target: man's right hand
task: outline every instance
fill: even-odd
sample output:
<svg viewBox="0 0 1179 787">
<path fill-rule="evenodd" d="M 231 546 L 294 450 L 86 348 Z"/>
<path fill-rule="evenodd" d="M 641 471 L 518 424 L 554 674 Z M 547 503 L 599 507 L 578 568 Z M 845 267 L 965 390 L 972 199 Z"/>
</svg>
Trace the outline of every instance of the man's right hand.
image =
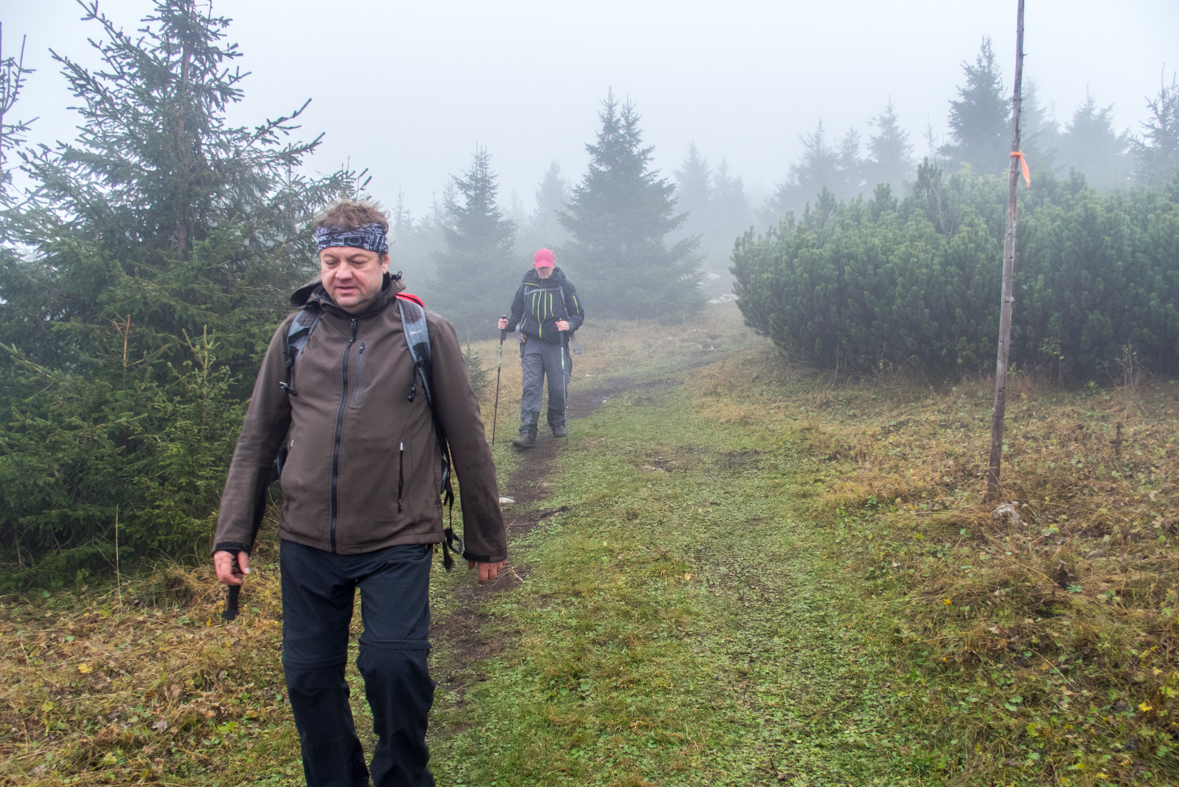
<svg viewBox="0 0 1179 787">
<path fill-rule="evenodd" d="M 507 318 L 501 318 L 497 324 L 499 330 L 506 330 L 509 322 Z"/>
<path fill-rule="evenodd" d="M 237 553 L 235 562 L 233 553 L 226 551 L 219 551 L 212 554 L 217 577 L 220 582 L 232 586 L 239 586 L 243 583 L 244 575 L 250 573 L 249 564 L 249 555 L 243 551 Z"/>
<path fill-rule="evenodd" d="M 468 570 L 472 570 L 478 567 L 478 581 L 480 585 L 484 584 L 489 581 L 494 580 L 503 569 L 506 561 L 499 561 L 492 563 L 477 563 L 474 561 L 468 561 Z"/>
</svg>

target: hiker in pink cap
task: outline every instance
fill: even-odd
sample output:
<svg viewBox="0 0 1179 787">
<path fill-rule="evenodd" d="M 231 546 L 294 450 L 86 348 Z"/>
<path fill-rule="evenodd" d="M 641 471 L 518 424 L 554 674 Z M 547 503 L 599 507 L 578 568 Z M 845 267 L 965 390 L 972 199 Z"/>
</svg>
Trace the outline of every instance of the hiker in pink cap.
<svg viewBox="0 0 1179 787">
<path fill-rule="evenodd" d="M 523 390 L 520 434 L 512 444 L 521 451 L 534 447 L 536 443 L 544 382 L 548 379 L 548 398 L 547 421 L 555 437 L 566 437 L 566 394 L 573 364 L 568 349 L 570 337 L 583 325 L 584 313 L 574 286 L 555 263 L 554 252 L 543 247 L 534 254 L 534 269 L 527 271 L 513 301 L 510 318 L 500 318 L 497 329 L 511 331 L 519 329 L 523 377 Z"/>
</svg>

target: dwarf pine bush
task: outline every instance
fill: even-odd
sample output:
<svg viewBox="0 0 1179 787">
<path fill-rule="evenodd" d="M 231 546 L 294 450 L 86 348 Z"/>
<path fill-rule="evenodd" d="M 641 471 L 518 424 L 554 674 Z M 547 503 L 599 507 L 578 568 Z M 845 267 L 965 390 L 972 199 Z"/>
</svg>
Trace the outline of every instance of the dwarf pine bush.
<svg viewBox="0 0 1179 787">
<path fill-rule="evenodd" d="M 748 325 L 770 338 L 789 359 L 809 366 L 865 374 L 907 363 L 937 374 L 986 371 L 995 363 L 1000 299 L 1005 187 L 1000 178 L 974 176 L 968 168 L 946 180 L 935 167 L 924 164 L 912 195 L 899 202 L 882 187 L 874 200 L 837 203 L 826 191 L 799 221 L 790 215 L 764 235 L 746 234 L 735 246 L 732 269 L 739 306 Z M 1102 197 L 1076 175 L 1066 182 L 1044 173 L 1020 193 L 1012 361 L 1024 367 L 1052 367 L 1071 380 L 1103 379 L 1130 346 L 1146 367 L 1165 372 L 1179 366 L 1179 181 L 1166 191 L 1139 189 Z"/>
</svg>

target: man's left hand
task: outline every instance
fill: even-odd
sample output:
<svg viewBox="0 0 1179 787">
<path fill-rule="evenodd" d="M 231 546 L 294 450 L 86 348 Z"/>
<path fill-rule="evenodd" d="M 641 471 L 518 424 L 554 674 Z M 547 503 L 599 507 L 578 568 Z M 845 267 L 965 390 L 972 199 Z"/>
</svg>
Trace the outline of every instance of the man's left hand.
<svg viewBox="0 0 1179 787">
<path fill-rule="evenodd" d="M 478 580 L 480 585 L 496 578 L 498 574 L 503 568 L 505 561 L 501 561 L 492 563 L 477 563 L 473 561 L 468 561 L 468 569 L 471 570 L 478 566 Z"/>
<path fill-rule="evenodd" d="M 563 320 L 559 320 L 555 323 L 558 330 L 562 332 L 569 330 L 569 323 Z"/>
</svg>

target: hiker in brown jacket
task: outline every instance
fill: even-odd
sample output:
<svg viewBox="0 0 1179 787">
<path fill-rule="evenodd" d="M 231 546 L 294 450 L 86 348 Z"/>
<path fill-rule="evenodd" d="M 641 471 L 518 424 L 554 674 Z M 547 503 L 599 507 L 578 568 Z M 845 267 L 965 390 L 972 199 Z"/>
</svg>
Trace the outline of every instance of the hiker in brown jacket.
<svg viewBox="0 0 1179 787">
<path fill-rule="evenodd" d="M 363 626 L 358 661 L 378 738 L 370 768 L 373 785 L 432 785 L 424 734 L 434 689 L 426 668 L 429 573 L 434 546 L 444 541 L 442 490 L 446 468 L 436 426 L 444 433 L 460 484 L 466 559 L 482 583 L 495 578 L 506 557 L 506 543 L 493 462 L 475 394 L 470 387 L 455 330 L 445 319 L 425 311 L 432 370 L 428 382 L 416 368 L 405 337 L 411 323 L 401 312 L 419 315 L 418 304 L 397 297 L 404 286 L 388 273 L 387 219 L 371 205 L 344 200 L 317 218 L 316 228 L 321 278 L 296 292 L 291 302 L 302 309 L 284 321 L 272 338 L 258 376 L 223 494 L 213 557 L 219 581 L 238 586 L 247 572 L 260 484 L 283 448 L 280 564 L 283 602 L 283 663 L 308 785 L 368 785 L 370 774 L 353 724 L 344 672 L 355 588 L 361 590 Z M 429 383 L 434 403 L 433 413 L 424 388 Z M 309 322 L 311 333 L 295 336 Z"/>
</svg>

